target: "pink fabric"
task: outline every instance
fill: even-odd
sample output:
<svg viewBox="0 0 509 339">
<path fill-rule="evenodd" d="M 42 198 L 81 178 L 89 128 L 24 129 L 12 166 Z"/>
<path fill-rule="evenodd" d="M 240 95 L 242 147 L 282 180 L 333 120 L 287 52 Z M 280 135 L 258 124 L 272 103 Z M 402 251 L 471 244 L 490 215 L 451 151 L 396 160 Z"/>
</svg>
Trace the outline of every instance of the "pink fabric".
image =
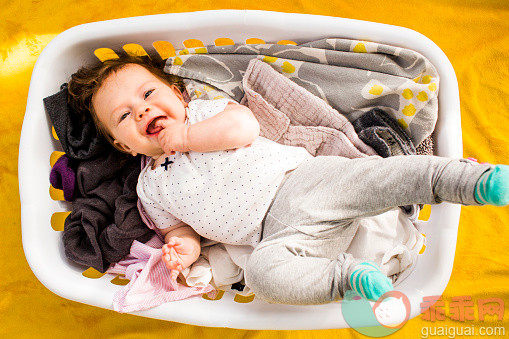
<svg viewBox="0 0 509 339">
<path fill-rule="evenodd" d="M 467 159 L 478 163 L 478 160 L 472 157 L 468 157 Z M 481 162 L 483 163 L 479 163 L 482 164 L 490 164 L 486 162 Z"/>
<path fill-rule="evenodd" d="M 170 278 L 170 271 L 161 259 L 163 242 L 155 235 L 150 241 L 144 244 L 134 240 L 130 254 L 123 260 L 110 268 L 106 273 L 122 274 L 131 281 L 125 286 L 114 294 L 113 307 L 115 311 L 122 313 L 142 310 L 157 306 L 166 302 L 184 299 L 193 296 L 208 293 L 211 298 L 215 297 L 215 289 L 210 285 L 204 288 L 187 287 L 174 281 Z"/>
<path fill-rule="evenodd" d="M 333 155 L 354 158 L 364 157 L 377 154 L 372 148 L 360 140 L 351 123 L 341 114 L 324 101 L 279 73 L 266 63 L 253 58 L 249 64 L 242 82 L 245 95 L 241 102 L 250 108 L 260 123 L 260 135 L 274 141 L 287 145 L 304 147 L 312 156 L 325 155 Z"/>
</svg>

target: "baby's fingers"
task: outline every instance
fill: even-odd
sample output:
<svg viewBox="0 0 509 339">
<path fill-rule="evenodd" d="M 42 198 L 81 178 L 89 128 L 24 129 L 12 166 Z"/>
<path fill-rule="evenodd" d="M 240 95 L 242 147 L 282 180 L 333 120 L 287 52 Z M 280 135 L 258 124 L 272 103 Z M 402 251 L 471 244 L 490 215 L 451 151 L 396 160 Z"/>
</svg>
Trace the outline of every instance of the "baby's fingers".
<svg viewBox="0 0 509 339">
<path fill-rule="evenodd" d="M 173 248 L 170 248 L 170 252 L 168 254 L 164 254 L 163 256 L 163 260 L 165 263 L 167 268 L 181 271 L 182 269 L 183 271 L 183 262 Z"/>
<path fill-rule="evenodd" d="M 178 246 L 182 244 L 182 239 L 178 237 L 171 237 L 168 242 L 167 245 L 172 246 Z"/>
<path fill-rule="evenodd" d="M 177 270 L 171 270 L 170 274 L 170 278 L 175 281 L 175 279 L 176 281 L 180 272 Z"/>
<path fill-rule="evenodd" d="M 182 265 L 179 263 L 175 261 L 167 261 L 166 264 L 166 266 L 168 269 L 181 271 L 182 269 Z"/>
<path fill-rule="evenodd" d="M 163 255 L 165 254 L 169 254 L 170 250 L 171 247 L 167 245 L 169 244 L 164 244 L 166 245 L 163 245 L 162 249 Z"/>
<path fill-rule="evenodd" d="M 176 153 L 173 149 L 173 145 L 171 133 L 166 130 L 166 128 L 162 130 L 161 130 L 158 135 L 158 141 L 161 147 L 165 153 L 166 154 L 171 155 Z"/>
<path fill-rule="evenodd" d="M 165 264 L 168 269 L 177 270 L 181 271 L 183 268 L 182 269 L 182 265 L 179 261 L 175 260 L 172 260 L 170 256 L 168 255 L 167 255 L 163 257 L 163 260 Z"/>
<path fill-rule="evenodd" d="M 182 244 L 182 239 L 177 237 L 171 237 L 166 244 L 164 244 L 162 248 L 163 254 L 169 254 L 174 246 L 177 246 Z"/>
</svg>

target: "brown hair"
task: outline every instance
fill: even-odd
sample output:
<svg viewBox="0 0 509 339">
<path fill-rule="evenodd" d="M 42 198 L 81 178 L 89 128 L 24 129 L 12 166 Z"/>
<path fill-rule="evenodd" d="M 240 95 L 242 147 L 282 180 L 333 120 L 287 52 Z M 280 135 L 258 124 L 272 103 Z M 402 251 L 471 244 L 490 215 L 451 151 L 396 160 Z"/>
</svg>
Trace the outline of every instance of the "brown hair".
<svg viewBox="0 0 509 339">
<path fill-rule="evenodd" d="M 109 75 L 113 74 L 129 64 L 136 64 L 145 68 L 158 78 L 170 85 L 174 84 L 178 86 L 180 90 L 183 90 L 182 80 L 177 76 L 166 74 L 163 70 L 164 62 L 151 59 L 147 56 L 143 56 L 121 55 L 119 58 L 111 59 L 88 66 L 83 67 L 73 74 L 68 84 L 68 103 L 78 114 L 90 114 L 99 133 L 111 144 L 116 148 L 122 151 L 113 143 L 114 138 L 100 121 L 97 116 L 92 103 L 92 97 L 98 90 Z"/>
</svg>

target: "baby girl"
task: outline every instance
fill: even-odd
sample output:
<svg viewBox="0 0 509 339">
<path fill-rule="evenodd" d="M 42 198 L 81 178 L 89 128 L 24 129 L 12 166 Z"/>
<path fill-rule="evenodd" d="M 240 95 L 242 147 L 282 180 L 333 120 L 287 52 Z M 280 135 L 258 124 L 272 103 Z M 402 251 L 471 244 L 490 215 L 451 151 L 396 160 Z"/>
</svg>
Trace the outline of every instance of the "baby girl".
<svg viewBox="0 0 509 339">
<path fill-rule="evenodd" d="M 144 208 L 165 239 L 163 259 L 175 279 L 179 272 L 194 263 L 200 254 L 200 237 L 232 245 L 249 245 L 254 248 L 245 270 L 245 282 L 258 297 L 274 303 L 317 304 L 339 300 L 349 288 L 373 301 L 393 288 L 391 281 L 382 273 L 376 264 L 353 257 L 345 251 L 355 234 L 359 218 L 377 215 L 399 206 L 414 204 L 435 204 L 444 201 L 469 205 L 505 205 L 509 203 L 509 167 L 476 164 L 467 160 L 424 156 L 372 157 L 351 159 L 335 156 L 312 157 L 303 148 L 280 145 L 259 136 L 259 125 L 252 112 L 246 107 L 225 99 L 187 102 L 175 81 L 142 58 L 123 57 L 78 70 L 69 83 L 71 99 L 91 113 L 100 132 L 119 150 L 134 155 L 143 154 L 152 158 L 138 178 L 137 192 Z"/>
</svg>

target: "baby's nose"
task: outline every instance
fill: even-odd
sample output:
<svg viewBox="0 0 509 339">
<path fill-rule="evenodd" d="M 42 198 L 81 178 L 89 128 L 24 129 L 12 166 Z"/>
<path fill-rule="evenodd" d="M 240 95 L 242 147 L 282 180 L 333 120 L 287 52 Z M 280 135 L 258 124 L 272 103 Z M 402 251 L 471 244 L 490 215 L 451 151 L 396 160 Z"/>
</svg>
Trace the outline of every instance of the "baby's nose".
<svg viewBox="0 0 509 339">
<path fill-rule="evenodd" d="M 149 113 L 150 109 L 151 108 L 147 107 L 146 108 L 139 111 L 138 118 L 141 119 L 145 114 Z"/>
</svg>

